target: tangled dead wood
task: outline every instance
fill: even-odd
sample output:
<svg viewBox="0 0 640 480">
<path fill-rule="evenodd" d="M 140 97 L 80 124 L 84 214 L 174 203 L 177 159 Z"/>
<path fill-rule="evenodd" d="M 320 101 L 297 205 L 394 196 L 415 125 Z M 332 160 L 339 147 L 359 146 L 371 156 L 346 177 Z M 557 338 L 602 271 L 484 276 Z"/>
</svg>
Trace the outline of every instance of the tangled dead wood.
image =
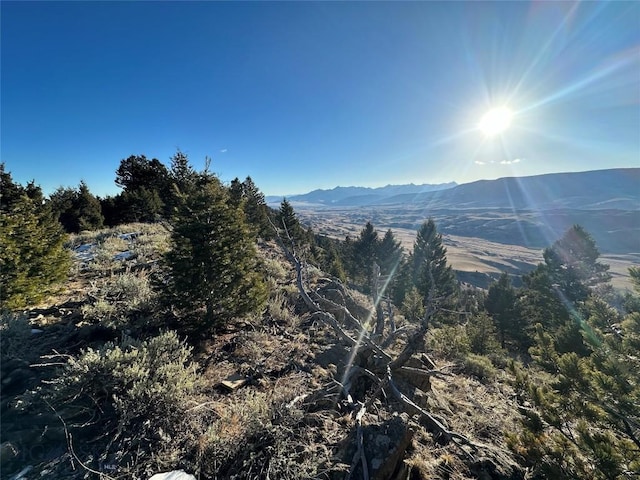
<svg viewBox="0 0 640 480">
<path fill-rule="evenodd" d="M 424 380 L 436 375 L 441 377 L 446 374 L 438 370 L 432 360 L 422 353 L 423 358 L 416 356 L 424 350 L 424 339 L 437 308 L 433 290 L 428 294 L 426 311 L 418 326 L 397 329 L 392 315 L 387 315 L 390 324 L 385 338 L 385 316 L 381 304 L 381 297 L 374 283 L 374 312 L 363 322 L 354 315 L 347 306 L 345 288 L 336 280 L 332 280 L 329 290 L 333 291 L 332 299 L 308 288 L 304 280 L 305 265 L 296 253 L 291 240 L 286 244 L 278 234 L 279 242 L 286 255 L 295 267 L 297 287 L 300 295 L 314 320 L 319 320 L 331 328 L 342 342 L 346 343 L 351 350 L 351 358 L 355 359 L 359 353 L 359 362 L 350 365 L 342 383 L 335 381 L 341 387 L 337 393 L 334 385 L 330 386 L 332 391 L 319 392 L 315 399 L 331 397 L 336 400 L 336 393 L 345 401 L 350 411 L 355 412 L 356 438 L 356 451 L 352 460 L 348 479 L 352 476 L 358 464 L 363 478 L 369 478 L 369 471 L 363 443 L 362 422 L 367 410 L 381 395 L 386 399 L 389 392 L 404 411 L 413 416 L 442 444 L 454 443 L 469 462 L 476 462 L 476 454 L 484 447 L 461 434 L 450 430 L 445 424 L 424 408 L 418 405 L 402 392 L 395 378 Z M 367 378 L 374 386 L 367 398 L 354 398 L 355 393 L 350 390 L 359 377 Z M 397 354 L 398 342 L 403 336 L 407 338 Z M 421 361 L 408 365 L 409 361 L 417 358 Z M 370 331 L 371 323 L 375 329 Z"/>
</svg>

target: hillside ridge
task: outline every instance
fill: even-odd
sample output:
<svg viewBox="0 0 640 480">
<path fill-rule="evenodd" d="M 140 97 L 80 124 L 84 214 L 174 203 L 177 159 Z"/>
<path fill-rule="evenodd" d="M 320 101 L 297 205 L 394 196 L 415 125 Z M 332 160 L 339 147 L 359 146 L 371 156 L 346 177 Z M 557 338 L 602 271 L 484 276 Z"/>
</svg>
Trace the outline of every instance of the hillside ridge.
<svg viewBox="0 0 640 480">
<path fill-rule="evenodd" d="M 587 210 L 614 209 L 623 210 L 640 210 L 640 168 L 617 168 L 613 169 L 543 174 L 539 175 L 502 177 L 494 180 L 480 180 L 463 184 L 450 183 L 435 185 L 408 185 L 390 186 L 373 189 L 365 187 L 339 187 L 329 190 L 315 190 L 306 194 L 285 196 L 290 202 L 314 208 L 408 205 L 442 209 L 453 208 L 505 208 L 521 210 L 550 210 L 560 208 Z M 279 202 L 283 197 L 266 197 L 269 203 Z"/>
</svg>

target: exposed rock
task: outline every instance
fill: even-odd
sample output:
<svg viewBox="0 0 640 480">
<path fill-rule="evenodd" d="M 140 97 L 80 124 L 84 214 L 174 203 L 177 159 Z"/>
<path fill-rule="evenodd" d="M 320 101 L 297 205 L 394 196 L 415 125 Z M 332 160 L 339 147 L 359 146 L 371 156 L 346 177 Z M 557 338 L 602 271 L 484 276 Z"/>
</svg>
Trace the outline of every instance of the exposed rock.
<svg viewBox="0 0 640 480">
<path fill-rule="evenodd" d="M 415 357 L 411 357 L 405 364 L 406 369 L 401 369 L 395 372 L 397 376 L 413 386 L 418 388 L 424 392 L 427 392 L 431 390 L 430 378 L 428 374 L 420 374 L 420 371 L 425 371 L 425 366 L 423 362 Z"/>
<path fill-rule="evenodd" d="M 408 425 L 409 420 L 406 414 L 395 416 L 389 420 L 379 424 L 363 426 L 363 444 L 369 472 L 369 477 L 373 480 L 387 480 L 405 478 L 406 470 L 403 460 L 407 449 L 410 445 L 414 432 Z M 362 478 L 362 466 L 358 465 L 353 473 L 352 478 Z M 355 446 L 348 449 L 345 461 L 350 462 L 355 450 Z"/>
</svg>

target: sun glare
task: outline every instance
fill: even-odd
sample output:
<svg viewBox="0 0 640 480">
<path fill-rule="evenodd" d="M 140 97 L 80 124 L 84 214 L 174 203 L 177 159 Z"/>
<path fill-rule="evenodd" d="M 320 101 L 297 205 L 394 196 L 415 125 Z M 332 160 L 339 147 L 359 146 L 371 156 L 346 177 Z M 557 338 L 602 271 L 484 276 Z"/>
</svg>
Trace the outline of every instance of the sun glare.
<svg viewBox="0 0 640 480">
<path fill-rule="evenodd" d="M 510 126 L 513 115 L 512 111 L 506 107 L 498 107 L 487 112 L 481 119 L 478 126 L 481 131 L 487 136 L 495 136 L 505 131 Z"/>
</svg>

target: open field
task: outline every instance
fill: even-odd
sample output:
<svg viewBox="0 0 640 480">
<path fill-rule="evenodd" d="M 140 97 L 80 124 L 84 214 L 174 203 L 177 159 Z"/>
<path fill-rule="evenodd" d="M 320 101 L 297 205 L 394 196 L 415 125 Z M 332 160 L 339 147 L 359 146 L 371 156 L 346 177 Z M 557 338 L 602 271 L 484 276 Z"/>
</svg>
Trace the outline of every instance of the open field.
<svg viewBox="0 0 640 480">
<path fill-rule="evenodd" d="M 550 245 L 563 231 L 559 226 L 563 223 L 556 219 L 545 229 L 532 230 L 533 222 L 543 223 L 554 215 L 536 218 L 533 214 L 518 216 L 502 211 L 479 211 L 475 212 L 458 212 L 449 216 L 444 212 L 432 212 L 437 225 L 448 251 L 448 258 L 460 280 L 484 288 L 503 271 L 515 276 L 514 283 L 518 284 L 517 277 L 533 269 L 542 259 L 542 252 L 545 245 Z M 334 238 L 343 239 L 347 236 L 356 237 L 368 220 L 382 233 L 390 228 L 407 250 L 411 249 L 418 225 L 426 219 L 425 212 L 409 209 L 403 210 L 397 207 L 386 209 L 380 208 L 315 209 L 296 206 L 300 220 L 318 232 Z M 608 252 L 601 255 L 602 262 L 610 265 L 613 286 L 618 289 L 632 289 L 627 269 L 631 266 L 640 264 L 640 251 L 626 252 Z M 587 228 L 596 239 L 600 236 Z M 547 235 L 548 241 L 540 237 Z M 630 243 L 635 240 L 630 236 Z M 525 246 L 526 242 L 534 245 Z"/>
</svg>

